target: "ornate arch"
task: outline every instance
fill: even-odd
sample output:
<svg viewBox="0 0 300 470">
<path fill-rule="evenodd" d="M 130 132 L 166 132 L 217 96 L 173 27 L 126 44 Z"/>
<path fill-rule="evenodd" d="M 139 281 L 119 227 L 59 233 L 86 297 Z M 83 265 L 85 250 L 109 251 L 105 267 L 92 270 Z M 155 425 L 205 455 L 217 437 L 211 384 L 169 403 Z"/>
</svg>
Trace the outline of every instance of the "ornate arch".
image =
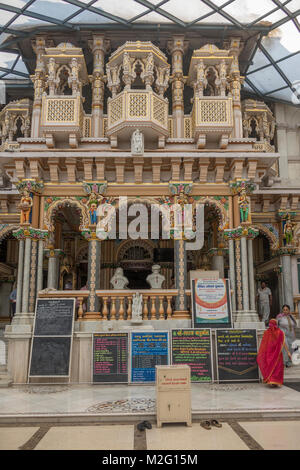
<svg viewBox="0 0 300 470">
<path fill-rule="evenodd" d="M 125 253 L 129 248 L 138 246 L 142 247 L 149 252 L 151 256 L 150 258 L 152 261 L 153 257 L 153 251 L 156 245 L 155 244 L 152 240 L 136 239 L 138 240 L 128 239 L 130 240 L 125 240 L 121 243 L 116 252 L 116 257 L 115 255 L 116 262 L 120 262 Z"/>
<path fill-rule="evenodd" d="M 0 224 L 0 243 L 15 230 L 17 230 L 19 227 L 19 225 L 4 224 Z"/>
<path fill-rule="evenodd" d="M 223 231 L 223 230 L 228 228 L 229 226 L 229 206 L 228 199 L 225 197 L 211 196 L 213 197 L 205 196 L 201 196 L 199 197 L 195 197 L 196 202 L 204 204 L 206 206 L 212 206 L 216 211 L 219 223 L 219 231 Z"/>
<path fill-rule="evenodd" d="M 270 249 L 275 250 L 279 248 L 279 237 L 277 232 L 270 223 L 270 227 L 268 227 L 262 224 L 254 224 L 253 227 L 255 228 L 267 238 L 270 244 Z"/>
<path fill-rule="evenodd" d="M 50 203 L 46 211 L 44 222 L 45 227 L 50 231 L 48 232 L 53 232 L 55 228 L 54 222 L 54 218 L 59 209 L 64 206 L 67 207 L 75 207 L 78 211 L 80 218 L 80 222 L 79 231 L 83 230 L 88 227 L 89 223 L 89 219 L 87 209 L 80 201 L 73 197 L 66 197 L 57 199 Z"/>
</svg>

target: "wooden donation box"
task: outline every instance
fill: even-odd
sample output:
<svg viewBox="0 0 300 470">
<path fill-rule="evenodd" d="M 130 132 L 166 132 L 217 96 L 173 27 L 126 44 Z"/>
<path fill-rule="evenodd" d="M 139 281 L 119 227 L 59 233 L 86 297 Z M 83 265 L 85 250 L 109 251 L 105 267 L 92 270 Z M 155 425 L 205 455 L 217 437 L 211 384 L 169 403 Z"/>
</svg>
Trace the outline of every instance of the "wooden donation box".
<svg viewBox="0 0 300 470">
<path fill-rule="evenodd" d="M 186 422 L 188 426 L 192 426 L 191 409 L 191 383 L 190 376 L 191 374 L 189 365 L 172 365 L 168 366 L 156 366 L 156 390 L 157 412 L 157 427 L 161 427 L 162 423 L 179 422 Z"/>
</svg>

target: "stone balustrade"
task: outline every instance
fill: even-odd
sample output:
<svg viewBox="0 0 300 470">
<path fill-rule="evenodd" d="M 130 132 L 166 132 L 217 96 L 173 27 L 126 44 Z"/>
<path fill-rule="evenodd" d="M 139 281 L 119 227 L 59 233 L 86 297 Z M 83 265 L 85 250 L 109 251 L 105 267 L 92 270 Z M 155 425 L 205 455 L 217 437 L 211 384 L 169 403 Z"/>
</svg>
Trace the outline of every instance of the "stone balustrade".
<svg viewBox="0 0 300 470">
<path fill-rule="evenodd" d="M 143 290 L 106 290 L 96 291 L 96 294 L 100 300 L 101 307 L 100 318 L 104 320 L 132 320 L 132 305 L 133 297 L 136 292 L 142 294 L 143 302 L 143 320 L 158 320 L 171 319 L 174 310 L 175 302 L 175 297 L 179 294 L 177 289 L 147 289 Z"/>
<path fill-rule="evenodd" d="M 132 303 L 134 294 L 138 293 L 142 294 L 143 302 L 143 320 L 171 320 L 175 309 L 175 300 L 178 294 L 178 289 L 144 289 L 140 290 L 97 290 L 96 294 L 100 301 L 100 305 L 99 320 L 132 320 Z M 62 291 L 54 290 L 49 290 L 48 292 L 40 291 L 38 295 L 39 298 L 75 298 L 76 302 L 77 320 L 81 320 L 85 318 L 85 311 L 84 306 L 90 293 L 90 290 L 66 290 Z M 186 294 L 189 298 L 191 294 L 191 290 L 186 290 Z"/>
</svg>

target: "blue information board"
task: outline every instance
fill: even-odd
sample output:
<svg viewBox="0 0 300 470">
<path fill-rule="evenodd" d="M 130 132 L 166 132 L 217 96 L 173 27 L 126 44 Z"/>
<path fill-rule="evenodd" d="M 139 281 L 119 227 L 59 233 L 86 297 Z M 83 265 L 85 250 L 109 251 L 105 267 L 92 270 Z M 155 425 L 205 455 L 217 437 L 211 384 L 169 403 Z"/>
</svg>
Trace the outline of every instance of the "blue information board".
<svg viewBox="0 0 300 470">
<path fill-rule="evenodd" d="M 169 365 L 169 335 L 167 331 L 163 332 L 155 331 L 151 331 L 147 332 L 131 332 L 131 383 L 148 383 L 155 382 L 155 365 Z"/>
</svg>

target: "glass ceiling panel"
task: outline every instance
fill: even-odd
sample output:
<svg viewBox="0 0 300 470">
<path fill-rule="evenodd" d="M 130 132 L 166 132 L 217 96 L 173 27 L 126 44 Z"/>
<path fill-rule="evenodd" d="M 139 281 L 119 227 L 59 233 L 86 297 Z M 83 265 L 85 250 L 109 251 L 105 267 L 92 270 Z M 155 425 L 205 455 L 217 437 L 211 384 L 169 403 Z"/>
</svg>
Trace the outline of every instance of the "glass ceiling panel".
<svg viewBox="0 0 300 470">
<path fill-rule="evenodd" d="M 91 25 L 95 24 L 118 24 L 122 27 L 127 26 L 133 28 L 142 23 L 153 24 L 154 29 L 159 24 L 170 24 L 177 26 L 180 34 L 202 24 L 232 26 L 245 32 L 249 26 L 264 25 L 270 33 L 259 38 L 259 33 L 254 31 L 258 39 L 258 47 L 245 73 L 246 79 L 249 72 L 249 84 L 245 83 L 244 88 L 262 94 L 287 86 L 291 87 L 300 73 L 300 55 L 295 53 L 299 51 L 299 35 L 300 29 L 299 20 L 300 0 L 139 0 L 0 0 L 0 44 L 9 39 L 18 38 L 24 29 L 26 36 L 38 27 L 58 25 L 61 30 L 71 31 L 81 24 Z M 0 71 L 0 76 L 13 77 L 18 74 L 19 79 L 28 72 L 23 60 L 14 54 L 8 55 L 0 51 L 0 65 L 8 71 Z M 293 93 L 290 88 L 267 95 L 292 102 L 290 98 L 286 98 Z M 16 43 L 12 42 L 8 47 L 16 47 Z M 264 67 L 261 71 L 255 70 Z"/>
<path fill-rule="evenodd" d="M 289 79 L 292 82 L 296 80 L 300 80 L 300 53 L 299 53 L 294 56 L 289 58 L 282 61 L 278 64 L 280 68 Z"/>
<path fill-rule="evenodd" d="M 89 24 L 94 24 L 101 23 L 99 24 L 106 23 L 117 23 L 108 18 L 94 12 L 87 11 L 85 10 L 77 15 L 73 18 L 69 20 L 69 23 L 80 24 L 78 23 Z"/>
<path fill-rule="evenodd" d="M 270 0 L 237 0 L 229 5 L 223 8 L 224 11 L 228 13 L 234 18 L 240 22 L 244 24 L 245 22 L 250 23 L 271 11 L 275 9 L 276 5 Z"/>
<path fill-rule="evenodd" d="M 289 11 L 293 13 L 300 9 L 300 0 L 293 0 L 286 5 Z"/>
<path fill-rule="evenodd" d="M 53 18 L 57 18 L 63 20 L 71 15 L 81 9 L 70 4 L 64 2 L 60 0 L 36 0 L 32 5 L 27 8 L 27 12 L 30 13 L 30 12 L 39 13 Z"/>
<path fill-rule="evenodd" d="M 291 89 L 287 88 L 286 89 L 275 92 L 269 95 L 268 96 L 272 97 L 270 98 L 275 98 L 280 100 L 289 101 L 287 102 L 291 101 L 292 95 Z"/>
<path fill-rule="evenodd" d="M 139 15 L 140 14 L 149 11 L 149 9 L 144 7 L 137 3 L 133 0 L 126 0 L 126 2 L 118 0 L 99 0 L 93 4 L 93 7 L 99 8 L 107 12 L 113 14 L 111 15 L 119 16 L 128 20 Z"/>
<path fill-rule="evenodd" d="M 15 13 L 11 13 L 6 11 L 1 11 L 0 18 L 0 26 L 4 26 L 5 25 L 15 16 Z"/>
<path fill-rule="evenodd" d="M 250 75 L 250 79 L 254 86 L 262 92 L 262 93 L 266 93 L 282 87 L 287 86 L 287 84 L 276 70 L 274 67 L 268 67 L 262 71 L 254 73 Z"/>
<path fill-rule="evenodd" d="M 178 2 L 178 0 L 170 0 L 169 2 L 162 6 L 162 9 L 167 12 L 178 18 L 182 21 L 189 23 L 209 13 L 213 13 L 213 10 L 203 3 L 196 0 L 190 0 L 186 1 Z"/>
</svg>

